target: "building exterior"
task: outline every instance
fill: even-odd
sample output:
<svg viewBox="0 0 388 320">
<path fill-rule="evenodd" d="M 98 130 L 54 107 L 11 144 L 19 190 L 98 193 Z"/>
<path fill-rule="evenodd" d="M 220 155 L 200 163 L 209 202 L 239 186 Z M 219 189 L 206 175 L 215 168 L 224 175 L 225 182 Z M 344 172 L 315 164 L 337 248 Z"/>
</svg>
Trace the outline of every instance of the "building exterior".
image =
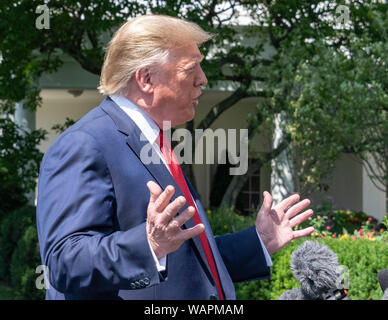
<svg viewBox="0 0 388 320">
<path fill-rule="evenodd" d="M 39 79 L 39 85 L 41 89 L 42 105 L 36 112 L 30 112 L 23 109 L 22 103 L 18 104 L 15 116 L 16 121 L 30 128 L 41 128 L 48 131 L 47 140 L 41 143 L 39 147 L 42 152 L 46 151 L 58 135 L 52 128 L 55 124 L 63 124 L 67 118 L 78 120 L 91 109 L 97 106 L 104 98 L 96 89 L 99 80 L 97 76 L 82 69 L 77 62 L 67 56 L 62 67 L 54 74 L 48 74 Z M 365 169 L 360 162 L 353 156 L 344 154 L 342 158 L 337 162 L 335 172 L 329 184 L 329 189 L 327 194 L 332 200 L 336 209 L 346 209 L 364 212 L 380 220 L 387 214 L 387 194 L 377 189 L 369 178 Z M 280 156 L 276 163 L 272 163 L 272 167 L 268 166 L 261 168 L 246 184 L 240 196 L 241 210 L 253 210 L 262 200 L 262 194 L 264 190 L 269 190 L 277 201 L 291 192 L 298 192 L 298 190 L 292 190 L 292 168 Z M 247 98 L 240 101 L 234 106 L 221 115 L 213 124 L 211 129 L 215 130 L 219 128 L 230 129 L 242 129 L 248 127 L 247 118 L 248 113 L 253 111 L 257 102 L 257 98 Z M 194 164 L 194 171 L 197 183 L 198 192 L 205 208 L 210 206 L 210 198 L 216 166 L 209 164 Z M 228 86 L 220 86 L 212 89 L 205 90 L 196 111 L 195 124 L 199 123 L 205 116 L 212 106 L 229 95 Z M 275 131 L 272 135 L 258 137 L 252 142 L 254 152 L 250 152 L 250 158 L 258 154 L 270 151 L 276 141 L 278 132 Z M 315 205 L 320 201 L 322 195 L 315 195 L 312 200 Z M 279 175 L 272 168 L 280 165 L 281 169 Z"/>
</svg>

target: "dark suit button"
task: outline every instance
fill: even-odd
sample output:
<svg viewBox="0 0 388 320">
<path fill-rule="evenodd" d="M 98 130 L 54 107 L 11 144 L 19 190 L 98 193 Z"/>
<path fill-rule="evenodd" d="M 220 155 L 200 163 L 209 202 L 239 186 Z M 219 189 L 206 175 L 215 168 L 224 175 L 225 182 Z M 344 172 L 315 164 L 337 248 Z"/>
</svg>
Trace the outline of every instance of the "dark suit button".
<svg viewBox="0 0 388 320">
<path fill-rule="evenodd" d="M 130 285 L 131 289 L 135 289 L 136 287 L 135 283 L 131 282 Z"/>
<path fill-rule="evenodd" d="M 147 276 L 146 279 L 145 277 L 143 281 L 145 285 L 149 285 L 150 281 L 150 280 Z"/>
<path fill-rule="evenodd" d="M 139 283 L 142 288 L 143 286 L 144 288 L 145 284 L 143 280 L 139 280 Z"/>
<path fill-rule="evenodd" d="M 210 300 L 218 300 L 218 297 L 216 295 L 212 294 L 211 296 L 210 294 Z"/>
<path fill-rule="evenodd" d="M 137 281 L 135 281 L 135 284 L 136 288 L 141 288 L 141 286 L 139 282 Z"/>
</svg>

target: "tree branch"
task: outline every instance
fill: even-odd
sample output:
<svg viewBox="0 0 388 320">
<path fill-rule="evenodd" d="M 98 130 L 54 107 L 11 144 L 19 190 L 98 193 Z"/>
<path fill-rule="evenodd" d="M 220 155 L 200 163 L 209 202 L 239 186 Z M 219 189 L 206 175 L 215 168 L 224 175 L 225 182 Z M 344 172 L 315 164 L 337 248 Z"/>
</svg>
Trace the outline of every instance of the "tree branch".
<svg viewBox="0 0 388 320">
<path fill-rule="evenodd" d="M 196 129 L 201 129 L 205 130 L 205 129 L 210 127 L 213 122 L 224 112 L 230 108 L 243 98 L 247 97 L 247 88 L 244 88 L 240 87 L 238 89 L 225 99 L 213 106 L 206 116 L 204 118 L 199 124 Z"/>
<path fill-rule="evenodd" d="M 246 182 L 250 176 L 254 174 L 259 168 L 278 156 L 282 152 L 287 148 L 292 138 L 288 135 L 286 135 L 283 140 L 278 146 L 277 148 L 257 159 L 254 163 L 250 165 L 246 174 L 244 175 L 239 175 L 233 176 L 232 180 L 229 185 L 221 201 L 221 206 L 231 207 L 235 205 L 237 198 Z"/>
</svg>

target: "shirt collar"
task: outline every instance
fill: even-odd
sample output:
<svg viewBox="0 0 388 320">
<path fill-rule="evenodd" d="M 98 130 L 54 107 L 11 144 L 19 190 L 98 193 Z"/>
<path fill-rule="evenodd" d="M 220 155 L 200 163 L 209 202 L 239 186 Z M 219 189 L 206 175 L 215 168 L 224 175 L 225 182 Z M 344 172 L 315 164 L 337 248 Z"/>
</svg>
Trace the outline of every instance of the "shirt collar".
<svg viewBox="0 0 388 320">
<path fill-rule="evenodd" d="M 124 96 L 120 95 L 110 96 L 111 99 L 131 118 L 139 128 L 150 143 L 153 144 L 159 136 L 160 130 L 156 123 L 139 107 L 134 103 L 128 99 Z"/>
</svg>

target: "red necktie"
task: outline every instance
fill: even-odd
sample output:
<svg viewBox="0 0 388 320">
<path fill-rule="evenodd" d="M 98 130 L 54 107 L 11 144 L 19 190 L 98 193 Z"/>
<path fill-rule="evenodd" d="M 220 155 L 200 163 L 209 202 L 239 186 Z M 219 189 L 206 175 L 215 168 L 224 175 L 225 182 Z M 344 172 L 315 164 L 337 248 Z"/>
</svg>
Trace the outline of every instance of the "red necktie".
<svg viewBox="0 0 388 320">
<path fill-rule="evenodd" d="M 201 219 L 199 215 L 186 182 L 184 176 L 177 159 L 175 154 L 171 148 L 168 140 L 165 138 L 162 130 L 160 130 L 159 138 L 161 151 L 164 157 L 172 175 L 175 180 L 180 188 L 187 202 L 188 206 L 192 206 L 196 210 L 193 216 L 194 223 L 197 224 L 201 223 Z M 222 291 L 218 275 L 214 260 L 205 232 L 202 232 L 199 236 L 207 261 L 214 279 L 216 283 L 220 299 L 220 300 L 224 300 Z"/>
</svg>

